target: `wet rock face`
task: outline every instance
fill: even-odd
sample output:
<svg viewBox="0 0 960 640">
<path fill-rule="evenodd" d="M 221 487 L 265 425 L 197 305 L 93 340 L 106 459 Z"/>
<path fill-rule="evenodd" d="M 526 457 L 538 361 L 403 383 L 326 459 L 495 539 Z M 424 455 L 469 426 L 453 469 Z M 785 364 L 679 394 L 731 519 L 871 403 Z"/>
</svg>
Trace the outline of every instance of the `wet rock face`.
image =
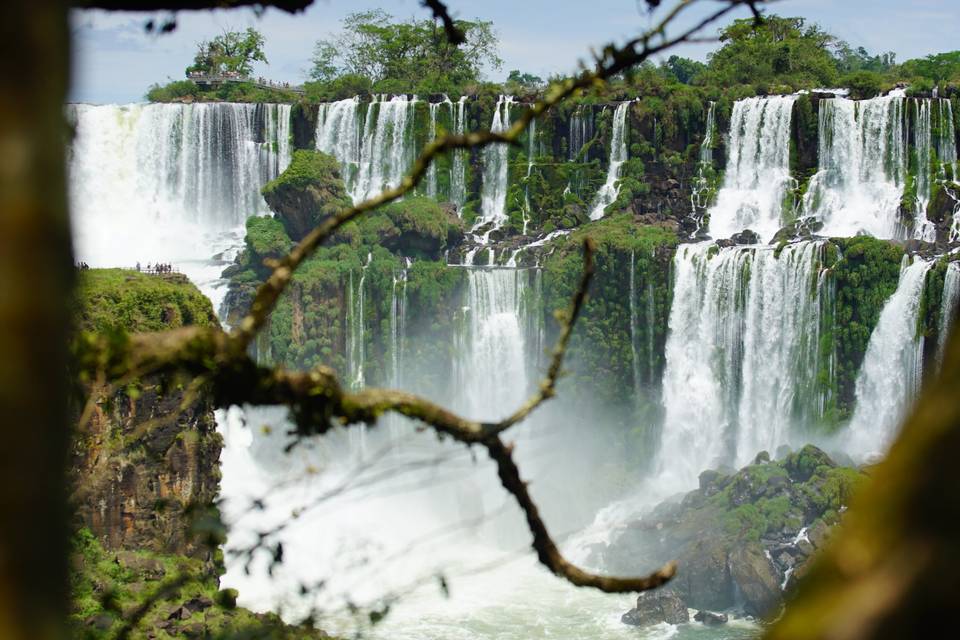
<svg viewBox="0 0 960 640">
<path fill-rule="evenodd" d="M 623 623 L 634 626 L 647 626 L 660 623 L 679 624 L 689 622 L 689 613 L 685 603 L 676 591 L 668 588 L 662 588 L 642 593 L 638 598 L 636 607 L 624 614 L 621 619 Z"/>
<path fill-rule="evenodd" d="M 717 613 L 705 610 L 699 610 L 694 616 L 695 621 L 700 622 L 706 626 L 720 626 L 728 622 L 728 615 L 723 613 Z"/>
<path fill-rule="evenodd" d="M 824 451 L 809 445 L 795 452 L 781 451 L 781 459 L 772 461 L 766 453 L 757 456 L 752 464 L 737 471 L 711 470 L 701 473 L 698 489 L 664 502 L 623 529 L 607 547 L 594 551 L 594 557 L 609 573 L 640 574 L 670 560 L 677 560 L 679 570 L 669 585 L 688 606 L 713 611 L 741 608 L 748 614 L 767 621 L 779 615 L 785 593 L 791 589 L 795 580 L 807 571 L 810 558 L 826 541 L 856 485 L 867 476 L 855 468 L 838 466 Z"/>
<path fill-rule="evenodd" d="M 218 492 L 221 437 L 216 433 L 213 408 L 205 397 L 186 402 L 183 391 L 164 391 L 165 381 L 153 378 L 143 380 L 136 393 L 117 392 L 93 408 L 89 419 L 76 438 L 72 453 L 73 502 L 77 524 L 89 528 L 106 548 L 148 550 L 210 559 L 211 550 L 197 542 L 190 533 L 197 507 L 212 504 Z"/>
</svg>

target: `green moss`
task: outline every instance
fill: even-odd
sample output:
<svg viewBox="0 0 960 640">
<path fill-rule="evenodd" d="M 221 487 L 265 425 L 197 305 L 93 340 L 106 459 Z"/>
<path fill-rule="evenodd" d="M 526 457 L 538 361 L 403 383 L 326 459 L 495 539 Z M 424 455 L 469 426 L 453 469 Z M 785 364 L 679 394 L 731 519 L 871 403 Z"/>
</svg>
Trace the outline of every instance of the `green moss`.
<svg viewBox="0 0 960 640">
<path fill-rule="evenodd" d="M 333 178 L 339 178 L 340 166 L 338 162 L 333 156 L 319 152 L 307 150 L 295 150 L 291 158 L 291 163 L 281 175 L 269 182 L 263 187 L 262 192 L 265 196 L 274 192 L 283 187 L 291 187 L 295 189 L 304 189 L 311 186 L 320 185 L 325 185 Z"/>
<path fill-rule="evenodd" d="M 278 259 L 286 254 L 292 246 L 292 242 L 283 225 L 278 219 L 271 217 L 261 217 L 256 216 L 246 219 L 246 233 L 245 242 L 248 249 L 253 255 L 251 256 L 253 265 L 259 265 L 264 258 Z"/>
<path fill-rule="evenodd" d="M 92 269 L 79 272 L 77 291 L 77 329 L 95 332 L 108 332 L 120 330 L 131 332 L 157 331 L 190 325 L 213 326 L 218 323 L 209 300 L 181 274 L 153 275 L 122 269 Z"/>
</svg>

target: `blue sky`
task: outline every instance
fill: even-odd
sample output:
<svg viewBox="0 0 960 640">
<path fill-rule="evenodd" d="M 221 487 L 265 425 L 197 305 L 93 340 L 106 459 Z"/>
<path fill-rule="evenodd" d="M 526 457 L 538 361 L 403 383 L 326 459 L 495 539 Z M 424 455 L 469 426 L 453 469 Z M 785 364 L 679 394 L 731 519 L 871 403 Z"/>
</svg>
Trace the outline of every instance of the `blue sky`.
<svg viewBox="0 0 960 640">
<path fill-rule="evenodd" d="M 339 31 L 340 21 L 348 12 L 380 7 L 400 18 L 427 16 L 417 0 L 318 0 L 304 13 L 293 16 L 271 9 L 258 17 L 251 9 L 178 13 L 178 29 L 172 34 L 160 36 L 146 34 L 142 26 L 150 18 L 163 18 L 165 14 L 110 13 L 99 11 L 77 11 L 73 12 L 74 72 L 71 100 L 98 103 L 141 101 L 150 83 L 182 78 L 184 68 L 191 62 L 196 42 L 222 32 L 252 26 L 264 32 L 269 65 L 257 67 L 256 73 L 281 81 L 301 82 L 315 41 Z M 578 1 L 538 0 L 449 0 L 448 5 L 457 18 L 492 20 L 500 38 L 504 69 L 488 73 L 491 80 L 501 80 L 514 67 L 543 76 L 575 70 L 577 61 L 588 57 L 589 51 L 613 39 L 619 41 L 649 26 L 658 15 L 649 16 L 640 0 L 600 0 Z M 960 4 L 955 0 L 779 0 L 771 9 L 782 15 L 802 15 L 855 46 L 863 46 L 873 52 L 893 50 L 901 60 L 960 48 Z M 715 44 L 698 44 L 676 51 L 680 54 L 703 60 Z M 708 0 L 691 13 L 688 21 L 719 5 Z"/>
</svg>

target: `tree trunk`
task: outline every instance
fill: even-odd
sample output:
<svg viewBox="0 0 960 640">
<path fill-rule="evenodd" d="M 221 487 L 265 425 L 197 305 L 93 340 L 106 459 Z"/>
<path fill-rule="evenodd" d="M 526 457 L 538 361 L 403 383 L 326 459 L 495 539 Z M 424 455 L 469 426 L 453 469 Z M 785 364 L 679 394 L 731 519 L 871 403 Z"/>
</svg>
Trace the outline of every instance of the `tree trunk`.
<svg viewBox="0 0 960 640">
<path fill-rule="evenodd" d="M 66 349 L 72 274 L 72 254 L 66 202 L 63 111 L 69 65 L 67 12 L 64 3 L 53 0 L 5 0 L 0 6 L 0 41 L 5 45 L 0 60 L 0 422 L 3 426 L 0 453 L 0 637 L 23 640 L 62 637 L 67 603 L 67 512 L 65 498 L 65 473 L 68 436 L 67 417 Z"/>
</svg>

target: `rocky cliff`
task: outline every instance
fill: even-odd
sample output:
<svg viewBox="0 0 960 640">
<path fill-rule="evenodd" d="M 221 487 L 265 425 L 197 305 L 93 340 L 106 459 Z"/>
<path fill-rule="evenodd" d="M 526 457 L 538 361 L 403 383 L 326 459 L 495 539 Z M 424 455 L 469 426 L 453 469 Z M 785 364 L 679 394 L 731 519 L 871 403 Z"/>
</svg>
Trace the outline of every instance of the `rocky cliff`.
<svg viewBox="0 0 960 640">
<path fill-rule="evenodd" d="M 594 548 L 595 560 L 614 573 L 633 574 L 675 558 L 680 570 L 669 586 L 685 607 L 707 610 L 734 610 L 766 621 L 777 616 L 796 579 L 807 573 L 811 556 L 828 539 L 831 527 L 839 521 L 853 491 L 866 477 L 864 471 L 839 465 L 816 446 L 809 445 L 796 452 L 781 451 L 781 458 L 772 461 L 766 451 L 759 454 L 754 463 L 739 470 L 708 470 L 700 475 L 700 488 L 662 503 L 620 531 L 608 545 Z M 661 622 L 657 615 L 647 612 L 651 605 L 642 602 L 630 618 L 632 624 Z"/>
</svg>

